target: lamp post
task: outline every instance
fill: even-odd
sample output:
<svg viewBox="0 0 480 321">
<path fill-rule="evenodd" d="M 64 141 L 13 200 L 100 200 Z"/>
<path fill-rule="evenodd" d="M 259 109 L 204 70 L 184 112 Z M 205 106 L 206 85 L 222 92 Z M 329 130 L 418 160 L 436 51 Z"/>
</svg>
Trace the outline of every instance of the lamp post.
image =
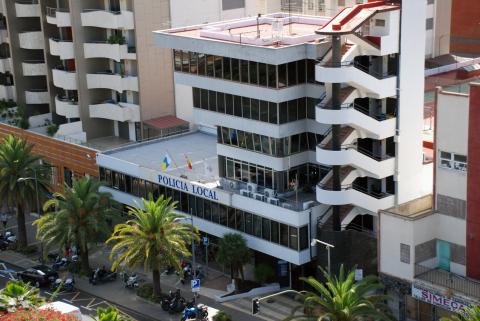
<svg viewBox="0 0 480 321">
<path fill-rule="evenodd" d="M 34 180 L 35 184 L 36 196 L 36 204 L 38 213 L 40 216 L 40 210 L 41 212 L 40 205 L 39 197 L 38 180 L 37 173 L 36 169 L 33 169 L 34 177 L 22 177 L 17 180 L 17 182 L 22 182 L 30 180 Z M 40 250 L 41 252 L 40 261 L 43 265 L 44 261 L 43 244 L 43 243 L 44 242 L 40 241 Z"/>
<path fill-rule="evenodd" d="M 195 280 L 196 276 L 196 267 L 195 248 L 195 239 L 194 235 L 193 216 L 193 210 L 191 207 L 190 212 L 191 210 L 192 214 L 190 214 L 191 230 L 191 235 L 192 241 L 191 239 L 192 251 L 191 249 L 192 255 L 192 261 L 193 277 Z M 188 218 L 184 217 L 181 217 L 183 218 L 178 218 L 173 221 L 179 222 L 178 221 L 186 220 Z"/>
<path fill-rule="evenodd" d="M 313 240 L 312 238 L 311 245 L 312 247 L 316 245 L 318 243 L 323 245 L 326 247 L 328 256 L 328 267 L 327 267 L 329 275 L 331 272 L 331 264 L 330 249 L 335 247 L 334 246 L 328 243 L 324 242 L 314 238 Z"/>
</svg>

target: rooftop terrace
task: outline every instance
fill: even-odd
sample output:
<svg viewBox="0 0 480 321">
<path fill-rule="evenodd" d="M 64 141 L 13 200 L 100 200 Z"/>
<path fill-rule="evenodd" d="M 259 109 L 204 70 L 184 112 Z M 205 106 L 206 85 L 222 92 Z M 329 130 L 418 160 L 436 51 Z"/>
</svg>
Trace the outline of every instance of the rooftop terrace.
<svg viewBox="0 0 480 321">
<path fill-rule="evenodd" d="M 185 37 L 215 41 L 230 42 L 249 45 L 275 48 L 301 44 L 323 40 L 325 37 L 314 32 L 330 21 L 328 17 L 323 17 L 300 15 L 292 15 L 281 13 L 276 13 L 257 17 L 252 17 L 240 19 L 180 28 L 158 31 L 156 33 L 162 33 Z"/>
</svg>

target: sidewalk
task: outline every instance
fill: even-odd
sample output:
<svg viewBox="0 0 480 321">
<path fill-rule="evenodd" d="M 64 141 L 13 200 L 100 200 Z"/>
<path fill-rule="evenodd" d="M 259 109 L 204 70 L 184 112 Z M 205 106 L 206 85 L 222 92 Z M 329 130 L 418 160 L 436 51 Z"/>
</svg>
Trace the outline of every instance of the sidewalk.
<svg viewBox="0 0 480 321">
<path fill-rule="evenodd" d="M 232 315 L 234 321 L 256 321 L 260 320 L 271 321 L 278 321 L 283 320 L 297 303 L 289 298 L 283 297 L 268 302 L 262 303 L 259 316 L 251 316 L 251 298 L 247 298 L 218 304 L 215 300 L 216 295 L 225 294 L 227 285 L 230 279 L 221 272 L 209 269 L 207 278 L 202 279 L 199 302 L 218 310 L 222 310 Z M 122 280 L 95 286 L 90 285 L 87 278 L 82 278 L 77 276 L 75 285 L 78 290 L 98 297 L 122 308 L 135 311 L 153 320 L 164 321 L 179 321 L 179 315 L 170 315 L 162 310 L 160 306 L 148 302 L 136 296 L 134 290 L 124 288 Z M 11 251 L 2 251 L 0 255 L 0 260 L 22 268 L 28 268 L 38 264 L 38 253 L 30 257 Z M 182 291 L 182 295 L 188 300 L 192 298 L 190 283 L 181 284 L 177 275 L 174 273 L 170 275 L 161 275 L 162 292 L 167 293 L 178 288 Z M 108 258 L 110 253 L 108 247 L 102 247 L 90 254 L 90 267 L 112 266 Z M 151 282 L 151 273 L 145 272 L 142 268 L 135 271 L 143 283 Z M 28 230 L 30 244 L 34 244 L 35 228 L 29 225 Z"/>
</svg>

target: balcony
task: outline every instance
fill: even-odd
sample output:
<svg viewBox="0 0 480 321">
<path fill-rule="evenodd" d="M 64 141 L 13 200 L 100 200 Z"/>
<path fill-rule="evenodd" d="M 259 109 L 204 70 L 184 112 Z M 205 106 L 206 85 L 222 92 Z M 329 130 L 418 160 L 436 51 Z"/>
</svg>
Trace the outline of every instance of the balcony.
<svg viewBox="0 0 480 321">
<path fill-rule="evenodd" d="M 76 73 L 75 71 L 68 71 L 58 68 L 52 69 L 53 83 L 56 87 L 65 89 L 66 90 L 77 90 L 77 86 Z"/>
<path fill-rule="evenodd" d="M 129 60 L 136 60 L 136 53 L 134 47 L 130 47 L 126 44 L 111 44 L 107 42 L 97 42 L 93 43 L 84 43 L 84 50 L 85 58 L 108 58 L 119 62 L 124 59 Z"/>
<path fill-rule="evenodd" d="M 316 158 L 319 163 L 331 166 L 335 165 L 344 166 L 349 165 L 369 173 L 369 176 L 379 179 L 393 175 L 395 171 L 395 158 L 388 155 L 377 155 L 354 144 L 342 145 L 340 150 L 333 150 L 327 146 L 321 144 L 317 146 L 316 152 L 317 150 Z"/>
<path fill-rule="evenodd" d="M 27 31 L 18 34 L 19 38 L 19 42 L 20 48 L 24 49 L 39 50 L 43 50 L 44 48 L 44 41 L 43 32 L 41 31 Z"/>
<path fill-rule="evenodd" d="M 395 200 L 395 195 L 384 193 L 369 192 L 355 185 L 343 185 L 339 191 L 333 190 L 328 186 L 318 184 L 316 190 L 318 202 L 328 205 L 343 205 L 352 204 L 370 211 L 376 213 L 381 209 L 386 209 L 394 206 Z"/>
<path fill-rule="evenodd" d="M 16 0 L 15 5 L 16 14 L 17 18 L 36 17 L 40 17 L 41 15 L 40 6 L 38 2 L 38 0 Z"/>
<path fill-rule="evenodd" d="M 425 264 L 419 263 L 421 264 L 415 264 L 415 279 L 416 279 L 436 285 L 449 289 L 460 292 L 466 295 L 471 297 L 480 298 L 480 282 L 476 280 L 453 273 L 439 268 L 434 267 L 430 267 Z"/>
<path fill-rule="evenodd" d="M 317 64 L 315 68 L 315 78 L 317 82 L 332 83 L 346 83 L 360 90 L 368 97 L 380 99 L 395 96 L 396 94 L 396 87 L 397 77 L 386 74 L 382 74 L 367 70 L 364 66 L 358 64 L 353 61 L 346 62 L 342 62 L 339 66 L 333 65 L 329 62 Z"/>
<path fill-rule="evenodd" d="M 74 101 L 72 101 L 64 97 L 56 96 L 55 99 L 56 113 L 67 118 L 78 118 L 80 117 L 79 108 L 78 102 Z"/>
<path fill-rule="evenodd" d="M 55 25 L 59 27 L 71 27 L 72 23 L 71 24 L 71 19 L 70 12 L 66 9 L 62 8 L 46 7 L 46 19 L 47 23 Z"/>
<path fill-rule="evenodd" d="M 49 104 L 50 102 L 50 96 L 47 89 L 28 89 L 30 90 L 25 90 L 25 95 L 26 103 L 29 104 Z"/>
<path fill-rule="evenodd" d="M 133 12 L 129 11 L 110 11 L 95 9 L 88 9 L 81 13 L 81 21 L 83 27 L 95 27 L 109 29 L 113 29 L 134 30 L 134 17 Z"/>
<path fill-rule="evenodd" d="M 0 85 L 0 99 L 9 100 L 16 100 L 15 87 L 11 85 Z"/>
<path fill-rule="evenodd" d="M 59 56 L 61 60 L 65 60 L 74 59 L 74 53 L 73 42 L 70 40 L 61 40 L 50 38 L 49 41 L 50 50 L 50 54 L 55 56 Z"/>
<path fill-rule="evenodd" d="M 12 59 L 10 58 L 0 58 L 0 73 L 6 73 L 7 71 L 10 72 L 12 71 Z"/>
<path fill-rule="evenodd" d="M 32 61 L 27 60 L 27 61 L 22 62 L 22 68 L 24 77 L 25 76 L 43 76 L 47 75 L 47 67 L 45 61 L 41 60 L 37 61 L 30 60 Z"/>
<path fill-rule="evenodd" d="M 366 137 L 379 140 L 394 136 L 396 129 L 396 120 L 394 115 L 388 114 L 369 115 L 368 110 L 363 107 L 353 103 L 339 106 L 341 109 L 332 109 L 332 105 L 321 104 L 317 105 L 316 112 L 316 118 L 317 122 L 335 125 L 348 125 L 366 134 L 361 137 L 367 136 Z"/>
<path fill-rule="evenodd" d="M 117 103 L 113 101 L 106 101 L 106 102 L 89 106 L 90 117 L 95 118 L 100 118 L 114 120 L 124 122 L 124 121 L 135 122 L 140 122 L 140 112 L 139 105 L 121 102 Z"/>
<path fill-rule="evenodd" d="M 107 72 L 103 72 L 105 73 L 87 74 L 87 87 L 90 89 L 96 89 L 100 88 L 116 90 L 118 92 L 122 92 L 127 90 L 132 91 L 139 91 L 138 81 L 138 77 L 134 76 L 121 76 L 123 75 Z"/>
</svg>

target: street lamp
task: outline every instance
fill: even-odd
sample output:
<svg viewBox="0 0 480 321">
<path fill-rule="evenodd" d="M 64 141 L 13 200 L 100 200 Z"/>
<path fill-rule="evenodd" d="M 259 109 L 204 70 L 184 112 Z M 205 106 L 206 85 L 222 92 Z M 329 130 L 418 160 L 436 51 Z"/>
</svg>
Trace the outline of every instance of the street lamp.
<svg viewBox="0 0 480 321">
<path fill-rule="evenodd" d="M 311 246 L 313 247 L 318 243 L 323 245 L 326 247 L 328 255 L 328 272 L 330 275 L 331 270 L 331 266 L 330 249 L 335 247 L 335 246 L 328 243 L 324 242 L 314 238 L 311 242 Z"/>
<path fill-rule="evenodd" d="M 192 263 L 193 275 L 193 279 L 196 279 L 196 267 L 195 248 L 195 240 L 194 233 L 193 218 L 193 214 L 191 214 L 190 213 L 191 229 L 191 235 L 192 239 L 191 243 L 192 247 L 191 253 L 192 251 Z M 175 221 L 179 221 L 188 219 L 186 217 L 182 217 L 174 220 Z M 191 209 L 191 212 L 193 213 L 193 209 Z"/>
<path fill-rule="evenodd" d="M 34 169 L 33 168 L 34 177 L 22 177 L 17 179 L 17 182 L 24 182 L 29 180 L 33 180 L 35 181 L 36 197 L 36 204 L 38 213 L 40 216 L 40 211 L 41 211 L 40 207 L 39 194 L 38 184 L 37 171 Z M 42 264 L 44 263 L 43 242 L 41 241 L 40 240 L 41 254 L 40 260 Z"/>
</svg>

